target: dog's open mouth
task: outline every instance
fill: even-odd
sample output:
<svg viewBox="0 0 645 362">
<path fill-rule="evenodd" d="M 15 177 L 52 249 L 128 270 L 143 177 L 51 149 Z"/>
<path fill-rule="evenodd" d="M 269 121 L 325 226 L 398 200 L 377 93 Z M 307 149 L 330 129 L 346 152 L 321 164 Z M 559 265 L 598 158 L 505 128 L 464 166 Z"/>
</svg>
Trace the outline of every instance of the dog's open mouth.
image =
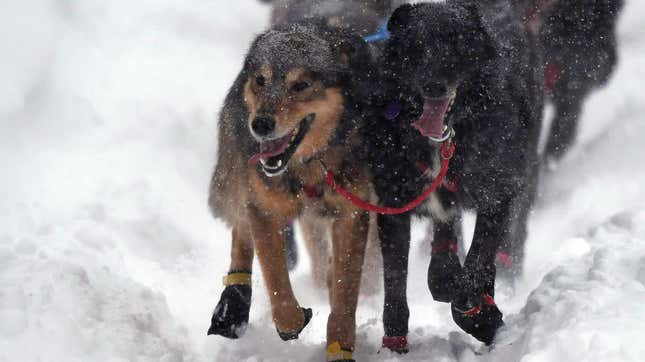
<svg viewBox="0 0 645 362">
<path fill-rule="evenodd" d="M 267 176 L 274 177 L 279 175 L 286 171 L 288 162 L 304 138 L 315 118 L 315 114 L 312 113 L 303 119 L 296 128 L 281 138 L 259 142 L 260 152 L 252 156 L 249 160 L 249 164 L 261 163 L 262 169 Z"/>
<path fill-rule="evenodd" d="M 418 130 L 423 136 L 435 139 L 442 139 L 446 130 L 445 119 L 447 114 L 451 109 L 454 103 L 457 94 L 453 91 L 449 96 L 441 98 L 424 98 L 423 112 L 419 119 L 411 124 L 412 126 Z"/>
</svg>

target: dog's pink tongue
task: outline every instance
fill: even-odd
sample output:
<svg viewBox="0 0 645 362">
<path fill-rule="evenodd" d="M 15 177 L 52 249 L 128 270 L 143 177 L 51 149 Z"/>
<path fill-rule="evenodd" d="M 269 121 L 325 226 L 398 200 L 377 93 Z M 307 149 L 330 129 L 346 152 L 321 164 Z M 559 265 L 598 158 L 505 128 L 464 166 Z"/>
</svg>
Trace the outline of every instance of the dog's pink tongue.
<svg viewBox="0 0 645 362">
<path fill-rule="evenodd" d="M 252 156 L 248 161 L 248 165 L 253 165 L 258 163 L 260 159 L 267 159 L 274 156 L 279 155 L 285 152 L 289 145 L 291 138 L 292 134 L 291 133 L 279 139 L 263 142 L 260 143 L 260 152 Z"/>
<path fill-rule="evenodd" d="M 451 96 L 446 98 L 434 99 L 425 99 L 423 113 L 419 119 L 412 124 L 423 136 L 437 138 L 441 138 L 443 135 L 445 122 L 444 124 L 445 116 L 451 100 Z"/>
</svg>

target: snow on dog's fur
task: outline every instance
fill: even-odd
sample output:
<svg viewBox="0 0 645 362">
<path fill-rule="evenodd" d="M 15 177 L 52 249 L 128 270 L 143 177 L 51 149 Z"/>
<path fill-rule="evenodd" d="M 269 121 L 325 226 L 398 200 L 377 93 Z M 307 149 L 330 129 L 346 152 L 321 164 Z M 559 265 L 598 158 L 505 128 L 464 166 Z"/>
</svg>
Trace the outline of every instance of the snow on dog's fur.
<svg viewBox="0 0 645 362">
<path fill-rule="evenodd" d="M 452 124 L 456 132 L 456 150 L 447 179 L 459 184 L 458 190 L 440 189 L 436 194 L 442 204 L 440 216 L 452 216 L 447 219 L 434 217 L 434 249 L 428 277 L 429 288 L 436 300 L 451 302 L 454 320 L 465 330 L 483 342 L 491 343 L 502 321 L 501 311 L 491 303 L 496 273 L 495 260 L 498 246 L 507 244 L 523 246 L 537 163 L 537 144 L 541 122 L 542 102 L 535 82 L 539 77 L 531 63 L 531 50 L 528 45 L 528 31 L 508 1 L 473 1 L 449 0 L 444 2 L 401 6 L 395 11 L 388 24 L 391 35 L 384 53 L 387 95 L 383 101 L 385 108 L 396 104 L 401 110 L 394 120 L 382 116 L 376 120 L 377 124 L 367 128 L 376 190 L 382 203 L 392 206 L 401 205 L 416 197 L 429 181 L 417 167 L 417 163 L 436 164 L 437 150 L 424 135 L 440 135 L 445 124 Z M 410 215 L 379 216 L 378 221 L 383 252 L 386 293 L 384 316 L 387 337 L 405 336 L 407 332 L 408 312 L 405 287 L 410 231 Z M 478 213 L 474 238 L 464 266 L 460 265 L 454 247 L 459 237 L 461 209 L 472 209 Z M 472 317 L 461 312 L 480 307 Z M 521 250 L 517 250 L 515 263 L 521 266 Z M 426 214 L 422 208 L 417 214 Z"/>
<path fill-rule="evenodd" d="M 326 243 L 325 233 L 331 235 L 332 251 L 328 282 L 331 310 L 328 322 L 328 345 L 338 345 L 347 351 L 353 350 L 355 337 L 355 315 L 362 267 L 369 226 L 369 214 L 346 201 L 323 184 L 326 169 L 335 172 L 336 181 L 365 199 L 371 199 L 373 194 L 368 166 L 357 158 L 357 150 L 362 144 L 360 129 L 364 122 L 362 85 L 370 67 L 367 47 L 360 37 L 318 22 L 305 22 L 271 29 L 258 37 L 251 47 L 242 70 L 228 96 L 221 114 L 218 163 L 211 182 L 210 201 L 213 213 L 233 227 L 232 267 L 235 276 L 225 290 L 213 316 L 210 333 L 233 338 L 240 337 L 239 328 L 248 322 L 250 287 L 247 283 L 238 291 L 236 281 L 250 279 L 237 276 L 240 270 L 250 272 L 255 248 L 267 287 L 275 324 L 282 340 L 295 339 L 312 317 L 311 310 L 300 307 L 292 290 L 287 268 L 282 229 L 292 219 L 302 219 L 305 227 L 306 238 Z"/>
</svg>

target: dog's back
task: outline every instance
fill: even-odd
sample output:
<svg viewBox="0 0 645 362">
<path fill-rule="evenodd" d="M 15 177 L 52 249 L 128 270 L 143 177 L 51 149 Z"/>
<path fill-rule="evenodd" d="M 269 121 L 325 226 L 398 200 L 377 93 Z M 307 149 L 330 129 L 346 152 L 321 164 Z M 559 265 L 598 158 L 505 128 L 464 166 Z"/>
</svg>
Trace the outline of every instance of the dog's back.
<svg viewBox="0 0 645 362">
<path fill-rule="evenodd" d="M 618 56 L 617 51 L 616 28 L 617 20 L 624 0 L 558 0 L 547 13 L 541 33 L 541 37 L 547 66 L 545 74 L 545 86 L 554 105 L 554 117 L 545 150 L 545 160 L 556 160 L 564 156 L 575 140 L 582 110 L 586 99 L 593 90 L 604 85 L 609 79 L 616 65 Z"/>
<path fill-rule="evenodd" d="M 617 58 L 615 28 L 618 16 L 624 0 L 559 0 L 553 7 L 546 18 L 542 32 L 542 38 L 547 59 L 558 61 L 564 70 L 575 75 L 579 82 L 588 83 L 592 86 L 597 86 L 607 81 L 616 63 Z"/>
<path fill-rule="evenodd" d="M 238 76 L 228 93 L 219 116 L 217 162 L 210 182 L 208 203 L 213 216 L 221 219 L 231 226 L 241 217 L 240 213 L 242 209 L 241 205 L 245 202 L 248 186 L 245 181 L 246 161 L 240 148 L 251 148 L 252 142 L 247 130 L 236 125 L 246 119 L 248 112 L 240 101 L 243 97 L 243 84 L 247 76 L 243 70 Z"/>
</svg>

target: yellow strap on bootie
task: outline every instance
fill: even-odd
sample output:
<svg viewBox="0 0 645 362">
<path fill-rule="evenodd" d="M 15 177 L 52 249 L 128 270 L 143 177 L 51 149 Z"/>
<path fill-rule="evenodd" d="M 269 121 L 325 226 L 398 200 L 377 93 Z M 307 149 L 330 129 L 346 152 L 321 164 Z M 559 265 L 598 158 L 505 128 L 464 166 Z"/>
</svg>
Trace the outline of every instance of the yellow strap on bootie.
<svg viewBox="0 0 645 362">
<path fill-rule="evenodd" d="M 327 347 L 327 361 L 331 362 L 332 361 L 348 360 L 352 360 L 352 351 L 343 350 L 339 342 L 334 342 Z"/>
<path fill-rule="evenodd" d="M 240 272 L 236 272 L 227 275 L 223 277 L 223 282 L 224 286 L 241 285 L 251 285 L 251 275 L 250 273 Z"/>
</svg>

